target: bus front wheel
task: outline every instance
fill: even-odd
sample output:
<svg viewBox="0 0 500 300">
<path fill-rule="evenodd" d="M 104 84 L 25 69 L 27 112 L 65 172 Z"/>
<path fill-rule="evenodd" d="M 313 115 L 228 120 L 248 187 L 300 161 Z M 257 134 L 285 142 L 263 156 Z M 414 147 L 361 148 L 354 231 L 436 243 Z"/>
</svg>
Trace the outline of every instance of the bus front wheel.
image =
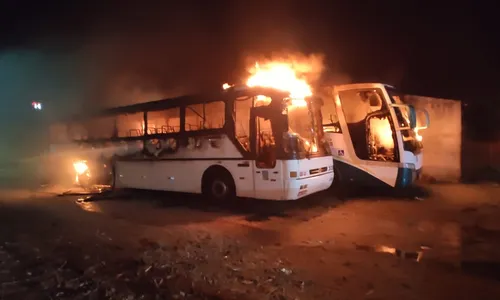
<svg viewBox="0 0 500 300">
<path fill-rule="evenodd" d="M 203 195 L 213 200 L 220 201 L 226 201 L 231 199 L 235 197 L 236 195 L 235 185 L 231 175 L 225 170 L 209 170 L 203 177 L 202 187 L 202 191 Z"/>
</svg>

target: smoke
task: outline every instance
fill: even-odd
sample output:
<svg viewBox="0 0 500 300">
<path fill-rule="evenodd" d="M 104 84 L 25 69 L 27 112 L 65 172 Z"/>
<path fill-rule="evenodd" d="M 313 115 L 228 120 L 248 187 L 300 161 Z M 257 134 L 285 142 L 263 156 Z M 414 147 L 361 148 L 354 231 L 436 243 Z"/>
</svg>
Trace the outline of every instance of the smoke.
<svg viewBox="0 0 500 300">
<path fill-rule="evenodd" d="M 118 7 L 106 7 L 92 14 L 80 7 L 51 10 L 53 5 L 41 5 L 37 14 L 27 15 L 21 6 L 14 4 L 19 15 L 5 16 L 1 21 L 10 21 L 8 32 L 4 26 L 0 26 L 0 125 L 6 129 L 0 140 L 0 160 L 14 160 L 20 157 L 32 156 L 43 151 L 47 144 L 47 124 L 59 118 L 111 106 L 117 106 L 172 97 L 188 93 L 194 93 L 212 86 L 218 86 L 227 79 L 228 69 L 234 63 L 229 60 L 226 49 L 227 37 L 221 29 L 222 23 L 209 22 L 219 17 L 217 13 L 208 16 L 192 3 L 176 5 L 175 10 L 169 8 L 168 3 L 150 10 L 144 5 L 140 11 L 122 3 Z M 32 101 L 40 101 L 44 106 L 44 110 L 35 112 L 30 105 Z M 0 8 L 0 17 L 9 10 Z"/>
</svg>

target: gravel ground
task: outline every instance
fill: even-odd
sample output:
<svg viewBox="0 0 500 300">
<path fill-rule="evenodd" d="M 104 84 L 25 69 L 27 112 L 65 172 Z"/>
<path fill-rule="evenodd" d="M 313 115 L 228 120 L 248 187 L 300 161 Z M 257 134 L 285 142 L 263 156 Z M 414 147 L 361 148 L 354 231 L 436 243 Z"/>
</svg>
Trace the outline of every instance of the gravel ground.
<svg viewBox="0 0 500 300">
<path fill-rule="evenodd" d="M 154 193 L 136 193 L 116 195 L 112 198 L 86 198 L 80 195 L 56 196 L 60 189 L 4 189 L 0 194 L 0 299 L 473 299 L 499 299 L 500 250 L 500 223 L 497 217 L 500 210 L 499 187 L 492 184 L 476 185 L 438 185 L 426 186 L 430 193 L 423 201 L 380 195 L 374 197 L 356 196 L 343 203 L 326 193 L 294 203 L 265 202 L 242 200 L 225 206 L 208 204 L 199 198 L 176 194 Z"/>
</svg>

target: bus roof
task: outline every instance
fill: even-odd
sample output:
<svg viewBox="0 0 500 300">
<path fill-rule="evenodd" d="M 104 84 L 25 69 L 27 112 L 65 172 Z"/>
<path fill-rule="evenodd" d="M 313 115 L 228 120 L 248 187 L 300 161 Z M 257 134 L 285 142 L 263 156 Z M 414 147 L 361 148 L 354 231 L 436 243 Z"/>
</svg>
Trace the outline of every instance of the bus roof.
<svg viewBox="0 0 500 300">
<path fill-rule="evenodd" d="M 247 88 L 236 87 L 218 91 L 200 94 L 185 95 L 173 98 L 170 98 L 147 102 L 140 103 L 129 105 L 98 110 L 74 116 L 63 121 L 68 121 L 88 118 L 100 116 L 109 116 L 123 114 L 130 114 L 142 112 L 163 110 L 171 108 L 189 105 L 205 103 L 217 101 L 226 101 L 237 97 L 248 96 L 254 96 L 262 94 L 269 95 L 278 95 L 284 97 L 288 97 L 289 93 L 270 88 L 257 87 Z"/>
</svg>

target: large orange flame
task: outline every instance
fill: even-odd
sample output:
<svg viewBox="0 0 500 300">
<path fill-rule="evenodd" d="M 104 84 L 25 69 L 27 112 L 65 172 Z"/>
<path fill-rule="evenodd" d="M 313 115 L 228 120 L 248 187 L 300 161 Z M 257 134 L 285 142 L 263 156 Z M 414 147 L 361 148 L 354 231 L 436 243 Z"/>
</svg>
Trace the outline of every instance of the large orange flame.
<svg viewBox="0 0 500 300">
<path fill-rule="evenodd" d="M 247 81 L 248 87 L 253 87 L 257 86 L 274 88 L 280 90 L 290 92 L 290 98 L 302 99 L 312 95 L 312 89 L 305 79 L 299 78 L 292 65 L 284 62 L 271 62 L 261 65 L 257 62 L 254 68 L 250 69 L 251 75 Z"/>
<path fill-rule="evenodd" d="M 284 91 L 289 92 L 291 99 L 300 100 L 312 95 L 312 89 L 309 81 L 316 79 L 320 74 L 322 70 L 322 57 L 313 55 L 309 57 L 297 55 L 291 56 L 285 59 L 279 59 L 255 63 L 249 70 L 250 76 L 246 82 L 247 86 L 252 87 L 259 86 L 273 88 Z"/>
</svg>

